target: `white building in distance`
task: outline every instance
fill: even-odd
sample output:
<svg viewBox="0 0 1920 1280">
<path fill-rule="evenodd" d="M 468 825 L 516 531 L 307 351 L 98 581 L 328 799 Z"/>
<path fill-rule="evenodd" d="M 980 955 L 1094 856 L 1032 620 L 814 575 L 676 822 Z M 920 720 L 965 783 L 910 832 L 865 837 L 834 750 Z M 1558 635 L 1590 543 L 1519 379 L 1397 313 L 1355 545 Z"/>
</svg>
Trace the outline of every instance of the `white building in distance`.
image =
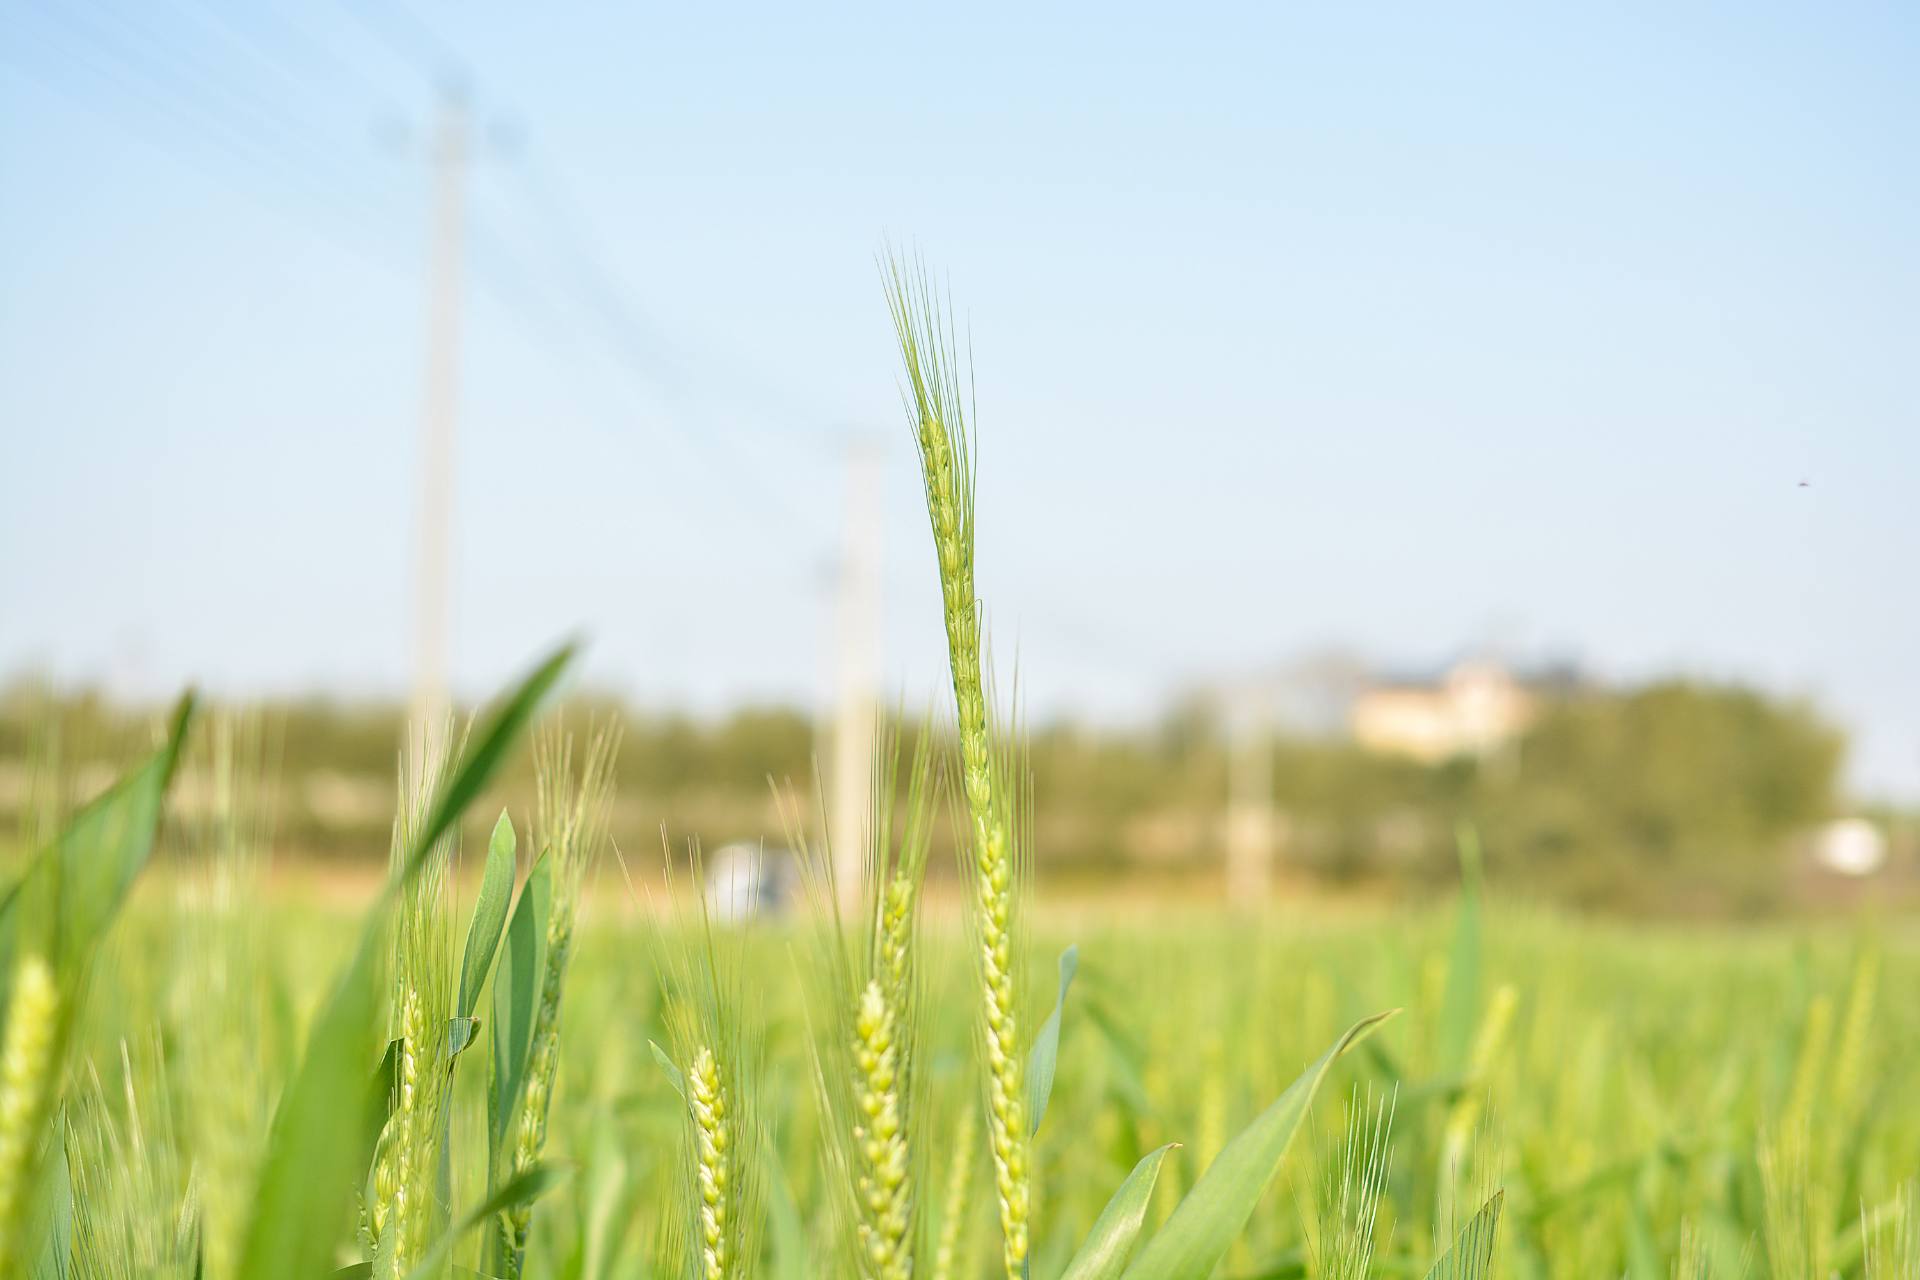
<svg viewBox="0 0 1920 1280">
<path fill-rule="evenodd" d="M 1537 700 L 1505 667 L 1485 660 L 1457 663 L 1434 683 L 1382 683 L 1366 689 L 1353 701 L 1349 724 L 1355 741 L 1367 749 L 1432 764 L 1462 756 L 1483 757 L 1504 746 L 1529 728 L 1538 710 Z"/>
</svg>

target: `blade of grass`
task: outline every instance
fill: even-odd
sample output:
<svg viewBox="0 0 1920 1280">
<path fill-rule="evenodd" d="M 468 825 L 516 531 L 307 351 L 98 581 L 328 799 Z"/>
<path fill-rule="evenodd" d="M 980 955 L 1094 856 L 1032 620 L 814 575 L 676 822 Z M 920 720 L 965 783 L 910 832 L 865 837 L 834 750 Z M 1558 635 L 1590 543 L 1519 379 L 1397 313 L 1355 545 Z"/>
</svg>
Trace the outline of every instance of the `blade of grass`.
<svg viewBox="0 0 1920 1280">
<path fill-rule="evenodd" d="M 27 887 L 34 881 L 51 882 L 55 903 L 47 956 L 63 980 L 85 961 L 151 854 L 165 794 L 178 765 L 197 702 L 191 692 L 182 697 L 170 715 L 168 736 L 161 747 L 104 793 L 82 808 L 47 848 L 41 851 L 0 902 L 0 972 L 10 971 L 16 938 L 23 923 L 22 903 Z M 5 991 L 0 989 L 0 1014 L 4 1014 Z"/>
<path fill-rule="evenodd" d="M 364 924 L 354 957 L 323 1008 L 298 1067 L 281 1100 L 257 1188 L 238 1273 L 247 1280 L 276 1280 L 324 1273 L 351 1202 L 356 1173 L 371 1155 L 363 1146 L 364 1125 L 341 1121 L 361 1113 L 366 1094 L 364 1054 L 374 1035 L 381 1006 L 378 978 L 387 922 L 401 891 L 426 863 L 428 852 L 459 818 L 463 808 L 484 790 L 512 745 L 569 662 L 575 649 L 568 644 L 539 665 L 489 718 L 472 743 Z"/>
<path fill-rule="evenodd" d="M 456 1017 L 472 1016 L 507 923 L 514 885 L 516 842 L 514 829 L 507 813 L 503 810 L 490 838 L 487 863 L 465 944 Z"/>
<path fill-rule="evenodd" d="M 426 853 L 480 795 L 576 654 L 576 644 L 564 644 L 537 667 L 493 713 L 471 741 L 458 773 L 440 794 L 408 860 L 407 878 L 414 874 Z"/>
<path fill-rule="evenodd" d="M 510 1130 L 522 1096 L 530 1057 L 534 1024 L 545 967 L 547 925 L 552 893 L 552 859 L 542 854 L 529 873 L 507 929 L 501 974 L 493 989 L 493 1039 L 494 1067 L 490 1079 L 489 1146 L 499 1159 L 505 1159 Z"/>
<path fill-rule="evenodd" d="M 1052 1092 L 1065 1000 L 1077 970 L 1077 946 L 1070 945 L 1062 953 L 1059 962 L 1059 988 L 1055 1007 L 1041 1028 L 1031 1049 L 1028 1081 L 1029 1105 L 1032 1114 L 1030 1132 L 1037 1134 Z"/>
<path fill-rule="evenodd" d="M 1440 1075 L 1459 1075 L 1465 1071 L 1479 1012 L 1480 996 L 1480 912 L 1481 852 L 1476 828 L 1464 822 L 1457 828 L 1456 839 L 1461 871 L 1461 886 L 1457 918 L 1440 1013 L 1438 1071 Z"/>
<path fill-rule="evenodd" d="M 439 1273 L 459 1238 L 504 1211 L 533 1201 L 564 1183 L 572 1170 L 550 1164 L 535 1164 L 506 1181 L 480 1204 L 466 1214 L 432 1245 L 407 1275 L 406 1280 L 430 1280 Z"/>
<path fill-rule="evenodd" d="M 1373 1015 L 1350 1028 L 1259 1117 L 1228 1144 L 1123 1276 L 1130 1280 L 1189 1280 L 1210 1275 L 1252 1214 L 1279 1167 L 1313 1099 L 1334 1061 L 1398 1010 Z"/>
<path fill-rule="evenodd" d="M 686 1089 L 683 1074 L 680 1069 L 672 1060 L 671 1056 L 657 1042 L 649 1040 L 649 1048 L 656 1063 L 662 1070 L 671 1086 L 684 1103 L 686 1099 Z"/>
<path fill-rule="evenodd" d="M 64 1117 L 53 1126 L 47 1154 L 40 1173 L 40 1189 L 36 1196 L 37 1220 L 29 1238 L 40 1242 L 29 1272 L 29 1280 L 67 1280 L 72 1273 L 74 1221 L 72 1182 L 68 1161 L 66 1123 Z"/>
<path fill-rule="evenodd" d="M 1133 1253 L 1165 1157 L 1181 1144 L 1168 1143 L 1149 1153 L 1140 1160 L 1112 1196 L 1062 1275 L 1062 1280 L 1113 1280 L 1122 1275 Z"/>
</svg>

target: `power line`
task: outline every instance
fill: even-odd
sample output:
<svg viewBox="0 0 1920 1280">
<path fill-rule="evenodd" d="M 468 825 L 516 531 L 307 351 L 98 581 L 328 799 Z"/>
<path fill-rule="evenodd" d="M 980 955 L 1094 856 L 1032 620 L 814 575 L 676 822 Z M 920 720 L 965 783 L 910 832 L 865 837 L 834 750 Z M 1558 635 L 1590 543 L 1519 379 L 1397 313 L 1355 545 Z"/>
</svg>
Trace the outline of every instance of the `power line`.
<svg viewBox="0 0 1920 1280">
<path fill-rule="evenodd" d="M 361 26 L 391 53 L 430 80 L 464 86 L 472 82 L 471 63 L 398 0 L 349 0 L 345 7 Z"/>
<path fill-rule="evenodd" d="M 242 122 L 259 136 L 272 136 L 276 149 L 294 149 L 300 170 L 310 172 L 324 166 L 337 177 L 344 157 L 334 146 L 315 146 L 316 136 L 302 119 L 288 109 L 284 97 L 251 91 L 224 73 L 220 61 L 208 58 L 203 48 L 176 39 L 173 27 L 145 20 L 150 11 L 144 8 L 133 10 L 143 18 L 138 21 L 113 8 L 79 6 L 54 10 L 56 20 L 86 26 L 99 39 L 114 46 L 122 62 L 146 69 L 153 78 L 170 83 L 175 92 L 214 102 L 209 113 L 223 119 Z"/>
<path fill-rule="evenodd" d="M 586 221 L 557 178 L 535 160 L 513 165 L 538 219 L 566 263 L 564 270 L 547 269 L 566 303 L 559 308 L 484 217 L 473 218 L 476 278 L 557 355 L 575 364 L 582 358 L 579 344 L 556 332 L 569 314 L 581 323 L 623 380 L 670 403 L 669 412 L 616 411 L 627 422 L 646 420 L 665 426 L 685 448 L 689 459 L 709 472 L 720 495 L 745 507 L 747 516 L 790 543 L 796 535 L 816 545 L 831 535 L 765 477 L 765 467 L 695 403 L 691 380 L 662 334 L 645 320 L 585 228 Z M 248 172 L 298 191 L 310 212 L 322 212 L 329 240 L 391 268 L 398 255 L 368 249 L 390 237 L 343 234 L 344 227 L 366 228 L 366 209 L 343 195 L 354 183 L 328 179 L 341 173 L 337 150 L 316 146 L 313 131 L 282 103 L 236 85 L 207 53 L 149 22 L 96 14 L 85 7 L 56 9 L 50 17 L 60 30 L 35 33 L 65 46 L 65 56 L 119 96 L 132 98 L 179 126 L 179 132 Z M 379 42 L 413 71 L 447 83 L 468 77 L 466 58 L 401 6 L 357 0 L 348 9 Z M 325 79 L 310 69 L 314 62 L 365 87 L 376 81 L 315 44 L 304 59 L 288 50 L 307 46 L 281 24 L 278 39 L 255 26 L 241 28 L 220 16 L 200 29 L 219 33 L 278 80 L 280 68 L 306 67 L 298 74 L 310 85 Z M 177 140 L 143 122 L 136 129 L 183 159 Z"/>
<path fill-rule="evenodd" d="M 730 433 L 714 429 L 711 416 L 695 408 L 688 380 L 657 348 L 661 345 L 585 230 L 576 206 L 562 194 L 564 189 L 526 160 L 514 168 L 528 182 L 551 233 L 567 253 L 570 267 L 564 280 L 619 371 L 638 385 L 666 395 L 680 411 L 661 415 L 686 444 L 692 445 L 721 487 L 741 486 L 755 501 L 749 506 L 756 520 L 767 525 L 774 516 L 786 527 L 771 530 L 786 535 L 800 533 L 818 542 L 827 535 L 816 518 L 810 518 L 761 476 L 763 469 L 744 453 Z M 686 426 L 681 416 L 690 411 L 706 419 L 704 430 Z"/>
<path fill-rule="evenodd" d="M 243 6 L 236 10 L 205 0 L 187 0 L 205 25 L 224 31 L 232 41 L 247 43 L 284 71 L 324 92 L 331 92 L 337 81 L 353 81 L 366 99 L 375 100 L 390 96 L 390 90 L 348 59 L 336 56 L 325 43 L 288 25 L 281 13 L 263 5 Z M 263 28 L 270 28 L 276 35 L 269 35 Z"/>
<path fill-rule="evenodd" d="M 412 712 L 416 732 L 422 733 L 430 758 L 443 746 L 440 737 L 446 704 L 453 454 L 457 415 L 462 276 L 468 160 L 468 119 L 463 99 L 450 92 L 441 103 L 433 150 L 435 181 L 433 233 L 429 272 L 429 319 L 422 429 L 421 488 L 417 530 L 418 574 L 415 585 L 416 649 Z"/>
<path fill-rule="evenodd" d="M 783 538 L 800 535 L 818 544 L 832 534 L 763 478 L 763 468 L 725 430 L 717 429 L 710 414 L 694 408 L 690 379 L 665 338 L 646 321 L 586 229 L 586 221 L 555 175 L 534 157 L 523 153 L 512 169 L 532 198 L 531 203 L 567 259 L 562 286 L 618 371 L 639 390 L 666 396 L 674 410 L 647 416 L 665 424 L 710 474 L 721 494 L 745 493 L 747 517 Z M 347 6 L 361 26 L 393 54 L 429 78 L 471 86 L 479 79 L 472 60 L 399 0 L 354 0 Z M 705 420 L 698 428 L 682 421 L 689 412 Z M 570 344 L 559 351 L 570 360 L 579 356 Z"/>
<path fill-rule="evenodd" d="M 766 477 L 767 464 L 697 404 L 696 380 L 660 329 L 650 322 L 591 231 L 591 221 L 544 153 L 528 146 L 505 168 L 518 184 L 525 208 L 557 252 L 560 263 L 528 269 L 510 236 L 496 231 L 480 208 L 469 219 L 473 277 L 554 357 L 579 368 L 584 356 L 579 330 L 591 338 L 627 390 L 609 411 L 624 427 L 644 422 L 665 429 L 690 461 L 712 475 L 717 499 L 746 507 L 746 514 L 796 551 L 832 543 L 820 512 L 800 507 Z M 332 243 L 384 268 L 414 271 L 411 255 L 394 252 L 389 228 L 372 234 L 368 208 L 346 195 L 353 182 L 329 180 L 347 172 L 364 181 L 366 166 L 347 167 L 338 147 L 317 145 L 315 130 L 282 102 L 235 84 L 213 56 L 149 22 L 99 16 L 85 6 L 53 9 L 44 23 L 16 25 L 115 94 L 144 108 L 119 123 L 206 173 L 206 152 L 299 193 L 307 225 Z M 348 58 L 274 20 L 271 10 L 242 10 L 252 18 L 245 27 L 193 0 L 212 17 L 200 30 L 224 34 L 228 46 L 278 80 L 290 72 L 317 92 L 332 93 L 334 80 L 350 82 L 358 96 L 391 97 L 377 78 Z M 367 31 L 412 74 L 444 84 L 471 79 L 467 59 L 401 6 L 354 0 L 347 6 Z M 1096 662 L 1157 669 L 1160 661 L 1120 650 L 1112 630 L 1065 616 L 1058 601 L 1020 612 L 1057 642 Z M 71 84 L 28 57 L 24 70 L 62 92 L 75 92 Z M 666 397 L 672 405 L 665 413 L 628 397 L 642 393 Z M 183 136 L 205 150 L 199 154 L 179 146 Z M 794 413 L 795 422 L 819 421 L 816 415 Z M 173 135 L 155 119 L 173 121 Z"/>
<path fill-rule="evenodd" d="M 187 138 L 246 173 L 272 177 L 285 187 L 298 189 L 310 228 L 342 249 L 386 269 L 396 265 L 391 255 L 384 256 L 361 237 L 344 232 L 349 225 L 364 225 L 365 208 L 346 199 L 340 188 L 318 180 L 312 168 L 295 162 L 298 147 L 247 114 L 236 115 L 167 75 L 119 36 L 95 26 L 83 30 L 69 22 L 58 30 L 22 24 L 14 29 L 115 96 L 133 101 L 140 109 L 131 115 L 111 114 L 113 123 L 226 185 L 226 176 L 207 169 L 181 142 Z M 97 111 L 102 104 L 50 70 L 54 62 L 28 58 L 22 69 L 49 88 L 74 98 L 80 105 Z M 310 217 L 317 209 L 327 214 L 318 225 Z M 157 121 L 171 121 L 172 131 Z"/>
</svg>

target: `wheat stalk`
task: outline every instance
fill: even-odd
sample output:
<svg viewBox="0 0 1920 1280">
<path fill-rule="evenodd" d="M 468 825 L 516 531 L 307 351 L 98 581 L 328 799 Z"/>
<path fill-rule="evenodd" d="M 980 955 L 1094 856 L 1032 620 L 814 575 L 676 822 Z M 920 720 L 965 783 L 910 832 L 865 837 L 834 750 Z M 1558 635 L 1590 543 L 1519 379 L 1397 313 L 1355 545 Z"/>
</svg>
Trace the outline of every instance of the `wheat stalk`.
<svg viewBox="0 0 1920 1280">
<path fill-rule="evenodd" d="M 1028 1251 L 1030 1141 L 1026 1123 L 1015 965 L 1016 884 L 1021 873 L 1009 763 L 996 748 L 989 720 L 987 691 L 981 660 L 981 630 L 974 578 L 974 505 L 969 436 L 949 327 L 941 321 L 933 293 L 924 278 L 914 281 L 895 261 L 889 265 L 888 297 L 907 377 L 905 399 L 919 453 L 942 590 L 943 611 L 958 729 L 962 785 L 969 821 L 973 917 L 982 1000 L 981 1026 L 987 1077 L 987 1115 L 1008 1277 L 1021 1277 Z"/>
<path fill-rule="evenodd" d="M 884 987 L 884 998 L 888 1007 L 904 1017 L 914 1005 L 913 947 L 919 895 L 919 871 L 917 867 L 911 871 L 894 875 L 885 885 L 876 940 L 878 954 L 875 968 Z"/>
<path fill-rule="evenodd" d="M 228 712 L 210 718 L 204 778 L 212 794 L 212 807 L 195 834 L 205 845 L 204 908 L 193 918 L 180 985 L 182 1004 L 197 1034 L 182 1037 L 186 1114 L 193 1146 L 199 1237 L 206 1277 L 227 1280 L 237 1272 L 241 1240 L 264 1145 L 271 1089 L 259 1049 L 267 1017 L 264 988 L 253 980 L 264 957 L 264 923 L 254 908 L 262 892 L 261 866 L 267 844 L 271 795 L 268 784 L 267 747 L 259 717 Z"/>
<path fill-rule="evenodd" d="M 747 995 L 740 984 L 742 936 L 735 930 L 718 928 L 706 909 L 700 857 L 696 846 L 687 859 L 696 903 L 671 946 L 666 932 L 656 935 L 658 965 L 667 991 L 664 1018 L 673 1048 L 670 1054 L 654 1045 L 655 1056 L 673 1064 L 671 1074 L 685 1107 L 681 1215 L 661 1237 L 664 1255 L 695 1280 L 729 1280 L 749 1273 L 759 1255 L 763 1182 L 758 1162 L 764 1158 L 768 1141 L 759 1123 L 755 1086 L 760 1041 L 757 1022 L 747 1016 Z M 671 853 L 665 867 L 670 894 L 678 873 Z"/>
<path fill-rule="evenodd" d="M 1830 1220 L 1830 1188 L 1815 1183 L 1809 1176 L 1808 1136 L 1803 1126 L 1762 1131 L 1755 1155 L 1762 1181 L 1762 1233 L 1769 1270 L 1775 1280 L 1797 1280 L 1828 1275 L 1831 1241 L 1823 1225 Z"/>
<path fill-rule="evenodd" d="M 935 1255 L 932 1280 L 951 1280 L 958 1272 L 959 1253 L 970 1200 L 968 1193 L 974 1169 L 975 1111 L 971 1104 L 963 1107 L 956 1121 L 953 1147 L 946 1184 L 946 1194 Z"/>
<path fill-rule="evenodd" d="M 71 1257 L 64 1271 L 57 1261 L 36 1274 L 67 1275 L 93 1280 L 184 1280 L 205 1274 L 204 1205 L 189 1177 L 168 1110 L 169 1079 L 160 1037 L 156 1034 L 137 1052 L 123 1040 L 119 1047 L 120 1088 L 117 1108 L 111 1103 L 95 1062 L 88 1060 L 64 1113 L 64 1152 L 71 1193 Z"/>
<path fill-rule="evenodd" d="M 699 1231 L 698 1245 L 700 1270 L 705 1280 L 725 1280 L 731 1259 L 729 1231 L 731 1164 L 729 1155 L 731 1144 L 727 1096 L 712 1049 L 702 1046 L 695 1055 L 686 1072 L 688 1102 L 696 1136 L 696 1184 Z"/>
<path fill-rule="evenodd" d="M 906 1280 L 913 1268 L 910 1243 L 911 1197 L 910 1163 L 904 1121 L 897 1017 L 885 988 L 878 979 L 869 982 L 861 996 L 855 1026 L 853 1053 L 856 1066 L 854 1148 L 858 1161 L 856 1187 L 861 1213 L 859 1232 L 863 1269 L 877 1280 Z"/>
<path fill-rule="evenodd" d="M 1863 1207 L 1861 1229 L 1864 1239 L 1863 1273 L 1867 1280 L 1920 1280 L 1920 1183 L 1909 1181 L 1901 1187 L 1883 1213 L 1892 1220 L 1877 1231 L 1870 1225 Z"/>
<path fill-rule="evenodd" d="M 452 1006 L 452 947 L 444 890 L 454 837 L 450 835 L 434 846 L 423 869 L 406 887 L 394 933 L 395 1078 L 390 1114 L 376 1164 L 374 1201 L 368 1210 L 368 1231 L 380 1274 L 403 1277 L 412 1269 L 435 1234 L 436 1187 L 451 1087 L 447 1069 L 447 1022 Z M 443 753 L 437 775 L 427 771 L 428 753 L 415 743 L 399 770 L 406 800 L 395 824 L 391 860 L 397 870 L 444 779 L 448 761 L 458 760 L 458 746 Z M 438 741 L 449 739 L 444 728 Z"/>
<path fill-rule="evenodd" d="M 43 956 L 29 952 L 22 957 L 15 970 L 3 1042 L 0 1046 L 0 1272 L 10 1267 L 23 1243 L 20 1238 L 42 1117 L 50 1099 L 60 999 L 53 971 Z"/>
<path fill-rule="evenodd" d="M 433 1063 L 429 1055 L 430 1038 L 421 993 L 409 988 L 403 998 L 397 1071 L 397 1105 L 394 1121 L 399 1138 L 395 1151 L 389 1258 L 394 1275 L 404 1276 L 418 1258 L 426 1240 L 427 1185 L 438 1149 Z"/>
<path fill-rule="evenodd" d="M 560 1011 L 572 952 L 580 892 L 586 874 L 605 846 L 613 786 L 613 767 L 619 744 L 618 728 L 610 725 L 593 732 L 577 784 L 572 761 L 572 739 L 557 732 L 535 744 L 539 823 L 545 847 L 553 857 L 556 873 L 545 942 L 546 965 L 533 1027 L 524 1096 L 520 1104 L 512 1162 L 513 1174 L 523 1173 L 536 1163 L 545 1146 L 550 1108 L 558 1072 Z M 531 1225 L 532 1205 L 525 1202 L 503 1212 L 496 1225 L 509 1280 L 520 1275 Z"/>
<path fill-rule="evenodd" d="M 1361 1106 L 1356 1093 L 1342 1145 L 1327 1163 L 1317 1204 L 1318 1234 L 1309 1251 L 1313 1274 L 1321 1280 L 1365 1280 L 1372 1272 L 1380 1201 L 1384 1198 L 1391 1165 L 1391 1134 L 1396 1096 L 1376 1105 Z"/>
<path fill-rule="evenodd" d="M 901 755 L 899 734 L 882 725 L 875 736 L 871 814 L 862 828 L 865 931 L 857 942 L 848 936 L 830 850 L 815 844 L 791 795 L 775 789 L 789 837 L 800 852 L 802 872 L 826 927 L 820 934 L 816 971 L 821 987 L 814 992 L 836 1033 L 827 1046 L 815 1040 L 815 1084 L 827 1118 L 828 1161 L 850 1195 L 848 1220 L 857 1272 L 870 1280 L 903 1280 L 914 1271 L 917 1166 L 913 1119 L 916 1110 L 918 1015 L 916 953 L 919 904 L 931 834 L 933 736 L 922 729 L 907 777 L 905 804 L 899 806 Z"/>
<path fill-rule="evenodd" d="M 1448 1112 L 1443 1129 L 1439 1167 L 1436 1219 L 1451 1226 L 1460 1206 L 1459 1195 L 1475 1136 L 1483 1117 L 1491 1077 L 1505 1051 L 1518 1003 L 1518 991 L 1510 984 L 1503 984 L 1495 991 L 1477 1029 L 1469 1056 L 1465 1083 Z"/>
</svg>

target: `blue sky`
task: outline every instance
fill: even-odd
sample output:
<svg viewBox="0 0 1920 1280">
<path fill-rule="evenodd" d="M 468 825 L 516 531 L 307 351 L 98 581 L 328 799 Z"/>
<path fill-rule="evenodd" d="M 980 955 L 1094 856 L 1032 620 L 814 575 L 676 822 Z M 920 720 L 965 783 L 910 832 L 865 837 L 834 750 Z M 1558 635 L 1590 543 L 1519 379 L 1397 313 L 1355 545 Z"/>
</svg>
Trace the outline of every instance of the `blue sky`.
<svg viewBox="0 0 1920 1280">
<path fill-rule="evenodd" d="M 591 636 L 590 677 L 653 703 L 713 708 L 746 698 L 819 699 L 831 683 L 831 596 L 847 440 L 872 433 L 887 444 L 886 683 L 917 700 L 940 678 L 931 572 L 873 255 L 887 241 L 918 248 L 947 280 L 971 333 L 980 396 L 982 591 L 1035 714 L 1143 715 L 1186 682 L 1336 642 L 1403 668 L 1490 644 L 1522 656 L 1573 656 L 1610 679 L 1674 671 L 1746 679 L 1815 698 L 1856 733 L 1855 777 L 1870 789 L 1920 796 L 1919 437 L 1913 376 L 1920 344 L 1920 20 L 1910 6 L 964 6 L 597 6 L 186 1 L 0 4 L 0 673 L 31 665 L 150 692 L 193 678 L 230 692 L 402 688 L 424 335 L 429 173 L 422 153 L 442 67 L 465 63 L 479 132 L 462 362 L 453 659 L 458 685 L 483 692 L 564 631 Z"/>
</svg>

